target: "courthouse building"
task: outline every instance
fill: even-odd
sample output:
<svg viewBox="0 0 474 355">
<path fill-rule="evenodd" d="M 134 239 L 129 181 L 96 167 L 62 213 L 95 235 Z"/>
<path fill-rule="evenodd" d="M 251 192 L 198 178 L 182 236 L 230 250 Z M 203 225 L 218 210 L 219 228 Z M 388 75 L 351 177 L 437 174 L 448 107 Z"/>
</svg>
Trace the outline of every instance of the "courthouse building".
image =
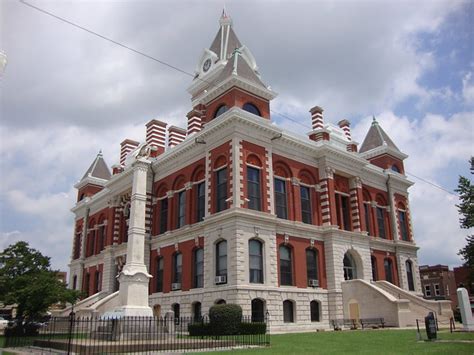
<svg viewBox="0 0 474 355">
<path fill-rule="evenodd" d="M 118 288 L 117 277 L 126 261 L 129 218 L 135 212 L 129 206 L 134 184 L 131 163 L 140 150 L 149 149 L 151 163 L 148 170 L 146 212 L 142 217 L 146 221 L 145 260 L 151 278 L 149 284 L 149 304 L 157 316 L 171 310 L 182 316 L 200 316 L 216 303 L 236 303 L 242 306 L 244 313 L 258 319 L 268 314 L 274 331 L 302 330 L 328 327 L 331 319 L 381 316 L 394 325 L 412 324 L 407 317 L 408 304 L 422 299 L 416 246 L 412 229 L 408 189 L 412 184 L 405 175 L 404 162 L 406 157 L 374 118 L 362 145 L 352 141 L 349 121 L 343 119 L 336 125 L 324 121 L 322 107 L 309 108 L 308 121 L 313 129 L 304 136 L 291 133 L 273 124 L 270 104 L 277 94 L 264 83 L 250 49 L 241 43 L 234 32 L 231 19 L 223 12 L 217 34 L 208 49 L 204 50 L 197 64 L 195 77 L 187 89 L 192 99 L 186 129 L 168 125 L 164 120 L 153 119 L 146 124 L 146 134 L 142 143 L 126 139 L 121 144 L 120 162 L 109 169 L 100 153 L 77 185 L 78 201 L 72 210 L 75 215 L 75 227 L 69 286 L 85 291 L 88 297 L 76 306 L 78 311 L 100 313 L 114 306 Z M 431 300 L 439 316 L 446 308 Z"/>
</svg>

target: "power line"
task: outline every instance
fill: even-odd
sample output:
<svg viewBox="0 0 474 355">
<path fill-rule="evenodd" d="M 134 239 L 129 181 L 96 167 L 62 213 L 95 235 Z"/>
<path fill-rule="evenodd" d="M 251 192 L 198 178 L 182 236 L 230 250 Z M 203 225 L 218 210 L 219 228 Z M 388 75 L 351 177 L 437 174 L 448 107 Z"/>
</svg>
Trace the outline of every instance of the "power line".
<svg viewBox="0 0 474 355">
<path fill-rule="evenodd" d="M 434 187 L 450 194 L 454 196 L 459 197 L 459 195 L 455 194 L 455 193 L 444 188 L 425 179 L 408 172 L 405 173 L 421 181 Z"/>
<path fill-rule="evenodd" d="M 29 3 L 23 0 L 19 0 L 19 2 L 42 13 L 52 17 L 58 20 L 75 27 L 88 33 L 133 52 L 144 57 L 159 63 L 188 76 L 195 78 L 195 75 L 187 71 L 166 62 L 143 52 L 98 33 L 73 22 Z M 423 178 L 407 172 L 407 174 L 416 178 L 423 182 L 450 194 L 457 197 L 458 195 L 450 191 Z M 305 128 L 310 129 L 312 128 L 284 114 L 272 109 L 269 111 L 288 120 L 300 125 Z M 198 77 L 196 78 L 214 87 L 217 87 L 217 85 L 204 79 Z"/>
</svg>

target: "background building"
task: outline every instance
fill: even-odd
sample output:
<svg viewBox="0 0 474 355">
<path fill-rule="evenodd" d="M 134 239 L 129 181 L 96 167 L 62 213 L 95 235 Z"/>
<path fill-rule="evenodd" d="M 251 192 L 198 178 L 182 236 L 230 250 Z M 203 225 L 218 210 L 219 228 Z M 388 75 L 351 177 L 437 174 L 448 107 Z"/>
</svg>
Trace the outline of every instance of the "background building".
<svg viewBox="0 0 474 355">
<path fill-rule="evenodd" d="M 328 327 L 330 319 L 369 317 L 384 317 L 389 325 L 413 325 L 421 303 L 436 312 L 439 318 L 451 316 L 448 303 L 425 301 L 420 298 L 421 288 L 407 190 L 412 184 L 403 173 L 405 156 L 374 119 L 360 150 L 351 137 L 350 124 L 345 118 L 336 125 L 324 123 L 323 109 L 317 106 L 310 109 L 312 130 L 304 137 L 283 130 L 271 122 L 270 102 L 276 95 L 261 79 L 255 59 L 249 49 L 238 40 L 229 17 L 223 12 L 219 30 L 210 47 L 204 50 L 195 70 L 195 77 L 188 89 L 192 103 L 187 129 L 171 126 L 160 120 L 151 120 L 146 126 L 146 138 L 144 143 L 126 139 L 121 144 L 120 162 L 109 171 L 102 154 L 98 155 L 78 184 L 78 202 L 72 210 L 75 215 L 74 239 L 70 271 L 70 285 L 87 293 L 89 297 L 75 306 L 79 313 L 102 313 L 117 306 L 118 277 L 127 258 L 128 227 L 131 217 L 145 219 L 145 262 L 152 277 L 149 286 L 149 302 L 157 316 L 172 308 L 176 315 L 201 316 L 215 303 L 230 302 L 240 304 L 246 314 L 259 320 L 268 313 L 273 331 L 305 330 Z M 147 150 L 152 162 L 148 170 L 146 209 L 143 216 L 131 208 L 131 196 L 137 183 L 132 175 L 134 158 Z"/>
<path fill-rule="evenodd" d="M 423 265 L 419 267 L 422 289 L 424 298 L 434 300 L 450 300 L 452 304 L 452 308 L 455 310 L 458 304 L 457 299 L 455 275 L 453 271 L 449 270 L 448 266 L 439 264 L 433 266 Z"/>
</svg>

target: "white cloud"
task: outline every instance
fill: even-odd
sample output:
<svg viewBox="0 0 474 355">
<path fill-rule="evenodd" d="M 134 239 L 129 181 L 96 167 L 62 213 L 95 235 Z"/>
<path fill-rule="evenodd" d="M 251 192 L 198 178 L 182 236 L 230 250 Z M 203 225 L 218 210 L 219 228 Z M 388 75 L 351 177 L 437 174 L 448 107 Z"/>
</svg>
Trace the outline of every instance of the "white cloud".
<svg viewBox="0 0 474 355">
<path fill-rule="evenodd" d="M 474 78 L 472 78 L 472 72 L 467 72 L 469 73 L 466 73 L 462 80 L 463 87 L 462 90 L 462 94 L 464 99 L 466 103 L 470 105 L 474 104 Z"/>
</svg>

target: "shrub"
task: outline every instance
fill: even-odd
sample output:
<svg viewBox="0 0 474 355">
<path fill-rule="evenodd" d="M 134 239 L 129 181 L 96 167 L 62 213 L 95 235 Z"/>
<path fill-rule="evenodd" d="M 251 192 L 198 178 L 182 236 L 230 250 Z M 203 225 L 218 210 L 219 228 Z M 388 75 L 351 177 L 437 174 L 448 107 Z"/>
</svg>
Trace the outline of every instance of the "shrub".
<svg viewBox="0 0 474 355">
<path fill-rule="evenodd" d="M 211 326 L 209 323 L 191 323 L 193 324 L 188 324 L 188 331 L 190 336 L 205 336 L 212 335 Z"/>
<path fill-rule="evenodd" d="M 242 317 L 242 309 L 239 305 L 233 304 L 223 304 L 219 305 L 215 305 L 210 308 L 209 313 L 210 323 L 212 330 L 215 335 L 231 335 L 238 334 L 241 321 Z"/>
<path fill-rule="evenodd" d="M 266 323 L 261 322 L 257 323 L 241 323 L 240 325 L 239 334 L 244 335 L 265 334 L 266 332 Z"/>
</svg>

